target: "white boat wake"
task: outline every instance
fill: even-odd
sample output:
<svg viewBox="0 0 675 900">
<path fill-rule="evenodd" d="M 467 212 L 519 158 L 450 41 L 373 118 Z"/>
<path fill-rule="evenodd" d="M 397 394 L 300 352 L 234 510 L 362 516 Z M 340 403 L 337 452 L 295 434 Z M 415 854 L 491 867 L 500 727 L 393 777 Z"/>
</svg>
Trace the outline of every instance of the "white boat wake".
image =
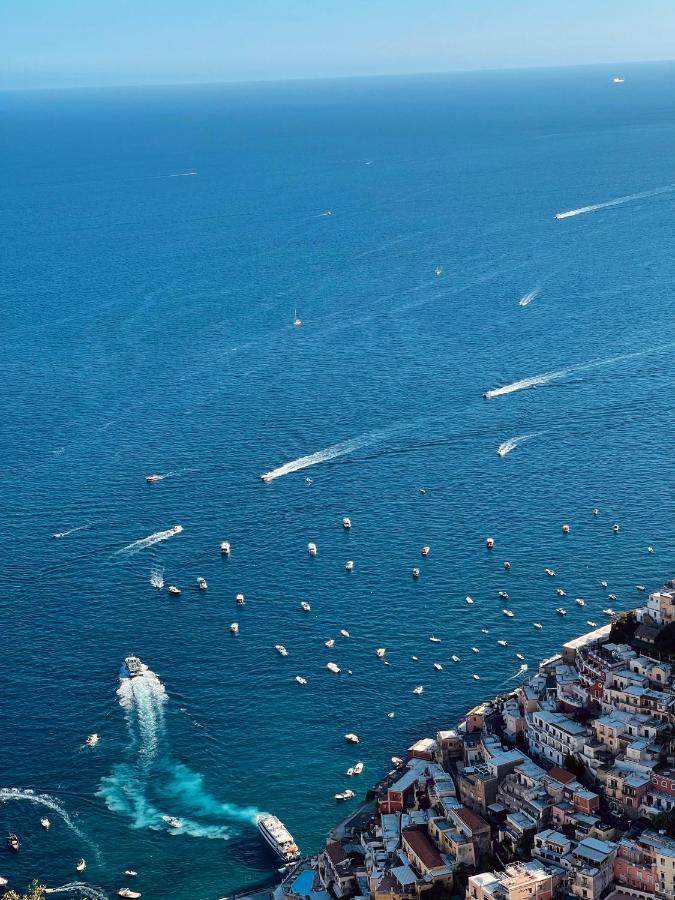
<svg viewBox="0 0 675 900">
<path fill-rule="evenodd" d="M 625 196 L 601 203 L 586 206 L 554 214 L 556 219 L 565 219 L 571 217 L 621 205 L 635 200 L 645 199 L 675 190 L 675 185 L 669 186 Z"/>
<path fill-rule="evenodd" d="M 529 388 L 542 386 L 570 375 L 594 369 L 608 366 L 633 359 L 654 355 L 675 348 L 675 342 L 670 342 L 659 346 L 616 356 L 592 361 L 588 363 L 580 364 L 522 379 L 505 386 L 486 391 L 483 395 L 485 399 L 490 399 Z"/>
<path fill-rule="evenodd" d="M 47 808 L 59 816 L 66 826 L 81 840 L 93 848 L 98 856 L 100 849 L 76 825 L 66 810 L 57 799 L 48 794 L 38 793 L 30 789 L 23 789 L 15 787 L 0 789 L 0 804 L 12 801 L 19 801 L 28 802 L 36 806 Z"/>
<path fill-rule="evenodd" d="M 164 571 L 162 566 L 157 565 L 152 567 L 149 580 L 151 585 L 156 589 L 160 589 L 164 587 L 163 571 Z"/>
<path fill-rule="evenodd" d="M 91 526 L 91 522 L 83 525 L 75 527 L 65 531 L 52 533 L 54 538 L 62 538 L 81 531 L 86 530 Z"/>
<path fill-rule="evenodd" d="M 525 294 L 520 298 L 518 302 L 520 307 L 525 307 L 529 305 L 538 295 L 540 291 L 540 287 L 538 287 Z"/>
<path fill-rule="evenodd" d="M 505 456 L 528 439 L 535 437 L 541 433 L 533 433 L 516 436 L 507 440 L 500 444 L 497 450 L 497 454 L 501 457 Z"/>
<path fill-rule="evenodd" d="M 113 766 L 112 772 L 101 780 L 98 792 L 110 810 L 127 818 L 134 829 L 148 828 L 197 837 L 223 840 L 232 837 L 234 823 L 254 824 L 260 811 L 255 808 L 220 802 L 206 790 L 203 776 L 171 758 L 168 749 L 168 737 L 165 718 L 168 695 L 158 675 L 146 668 L 142 676 L 124 680 L 117 692 L 120 704 L 124 710 L 129 737 L 126 753 L 128 760 Z M 179 818 L 181 828 L 171 828 L 166 821 L 167 816 Z"/>
<path fill-rule="evenodd" d="M 335 444 L 325 449 L 299 458 L 282 465 L 261 475 L 261 480 L 269 482 L 286 475 L 348 454 L 368 446 L 383 437 L 384 432 L 377 432 L 368 434 Z"/>
<path fill-rule="evenodd" d="M 58 887 L 45 889 L 45 894 L 72 893 L 76 893 L 88 900 L 108 900 L 108 894 L 104 893 L 101 889 L 84 882 L 72 882 Z"/>
<path fill-rule="evenodd" d="M 156 532 L 144 538 L 131 543 L 115 552 L 118 555 L 132 555 L 155 544 L 166 540 L 183 531 L 182 526 L 176 525 L 166 530 Z"/>
</svg>

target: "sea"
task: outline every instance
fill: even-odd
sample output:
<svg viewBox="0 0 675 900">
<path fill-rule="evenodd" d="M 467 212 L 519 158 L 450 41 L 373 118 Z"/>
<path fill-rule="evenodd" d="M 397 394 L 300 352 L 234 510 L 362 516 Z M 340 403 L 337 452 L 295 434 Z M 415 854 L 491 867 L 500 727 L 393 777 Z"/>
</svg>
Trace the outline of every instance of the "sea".
<svg viewBox="0 0 675 900">
<path fill-rule="evenodd" d="M 279 815 L 306 854 L 319 850 L 330 827 L 349 813 L 414 740 L 455 725 L 470 705 L 508 689 L 574 636 L 610 621 L 603 609 L 631 609 L 675 573 L 673 362 L 675 355 L 675 67 L 674 63 L 306 82 L 2 93 L 1 171 L 0 540 L 1 672 L 0 834 L 18 833 L 21 852 L 0 851 L 0 874 L 20 890 L 35 876 L 62 897 L 108 898 L 128 884 L 149 900 L 217 900 L 275 879 L 279 863 L 255 829 L 260 811 Z M 146 678 L 119 686 L 119 665 L 134 653 L 149 667 Z M 360 759 L 363 775 L 345 774 Z M 349 787 L 355 800 L 335 801 Z"/>
</svg>

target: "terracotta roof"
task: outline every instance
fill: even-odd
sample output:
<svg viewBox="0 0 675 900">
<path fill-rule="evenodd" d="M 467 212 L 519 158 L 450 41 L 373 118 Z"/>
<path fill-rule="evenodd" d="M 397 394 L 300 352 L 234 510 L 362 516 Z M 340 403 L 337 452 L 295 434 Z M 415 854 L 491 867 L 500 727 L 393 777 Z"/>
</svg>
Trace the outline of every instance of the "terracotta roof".
<svg viewBox="0 0 675 900">
<path fill-rule="evenodd" d="M 331 841 L 326 844 L 326 852 L 334 866 L 336 866 L 349 860 L 348 859 L 343 847 L 338 841 Z"/>
<path fill-rule="evenodd" d="M 403 829 L 402 836 L 404 841 L 410 848 L 413 854 L 420 859 L 424 866 L 429 869 L 439 868 L 445 866 L 445 863 L 436 847 L 431 841 L 423 830 L 417 828 Z"/>
<path fill-rule="evenodd" d="M 485 821 L 471 810 L 465 807 L 462 807 L 453 811 L 456 816 L 459 817 L 464 824 L 473 831 L 480 830 L 478 829 L 489 827 Z"/>
<path fill-rule="evenodd" d="M 553 767 L 548 771 L 548 775 L 557 781 L 563 784 L 568 784 L 571 782 L 576 780 L 576 776 L 564 769 L 559 767 Z"/>
</svg>

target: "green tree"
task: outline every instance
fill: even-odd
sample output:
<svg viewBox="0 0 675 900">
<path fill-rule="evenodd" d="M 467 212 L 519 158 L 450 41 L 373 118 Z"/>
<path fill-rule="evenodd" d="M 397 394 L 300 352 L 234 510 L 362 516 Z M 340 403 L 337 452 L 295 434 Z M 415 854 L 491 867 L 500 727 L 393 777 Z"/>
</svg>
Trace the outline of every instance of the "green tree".
<svg viewBox="0 0 675 900">
<path fill-rule="evenodd" d="M 1 900 L 44 900 L 46 887 L 40 884 L 35 879 L 31 884 L 27 893 L 22 895 L 13 890 L 8 891 L 3 894 Z"/>
</svg>

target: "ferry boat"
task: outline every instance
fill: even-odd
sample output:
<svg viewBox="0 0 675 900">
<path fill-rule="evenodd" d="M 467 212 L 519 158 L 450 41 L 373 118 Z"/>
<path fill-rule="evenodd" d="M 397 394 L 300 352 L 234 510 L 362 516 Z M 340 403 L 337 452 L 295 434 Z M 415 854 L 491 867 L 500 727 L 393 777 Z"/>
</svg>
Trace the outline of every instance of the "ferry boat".
<svg viewBox="0 0 675 900">
<path fill-rule="evenodd" d="M 138 657 L 134 656 L 129 656 L 125 658 L 119 674 L 120 680 L 142 676 L 145 668 L 144 665 Z"/>
<path fill-rule="evenodd" d="M 258 815 L 257 820 L 257 826 L 262 836 L 270 846 L 285 863 L 290 863 L 300 859 L 300 852 L 298 847 L 289 831 L 277 817 L 272 815 Z"/>
</svg>

